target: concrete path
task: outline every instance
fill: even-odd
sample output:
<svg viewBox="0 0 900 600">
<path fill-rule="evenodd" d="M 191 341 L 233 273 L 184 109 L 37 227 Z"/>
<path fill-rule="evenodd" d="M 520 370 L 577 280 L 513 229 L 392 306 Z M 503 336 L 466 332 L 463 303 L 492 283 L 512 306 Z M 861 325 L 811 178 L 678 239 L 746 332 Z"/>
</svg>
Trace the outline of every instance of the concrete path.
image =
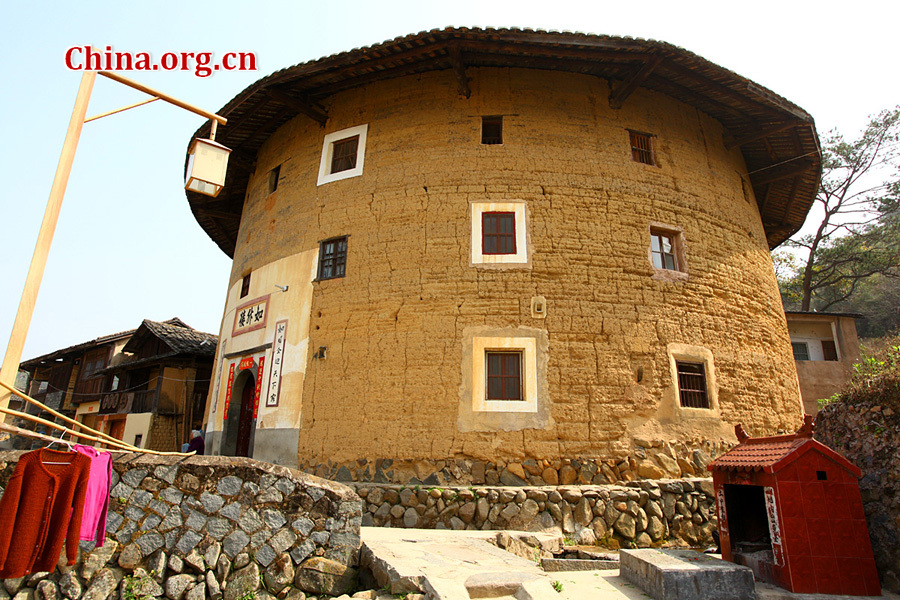
<svg viewBox="0 0 900 600">
<path fill-rule="evenodd" d="M 530 545 L 552 550 L 558 548 L 561 541 L 558 536 L 528 532 L 468 531 L 404 529 L 364 527 L 361 533 L 362 541 L 361 564 L 370 568 L 380 587 L 389 586 L 391 594 L 408 593 L 424 593 L 429 600 L 467 600 L 481 598 L 500 600 L 643 600 L 652 598 L 620 576 L 618 570 L 544 572 L 537 563 L 541 553 L 514 538 L 527 537 Z M 757 600 L 843 600 L 850 597 L 825 595 L 793 594 L 771 585 L 756 583 Z M 498 535 L 506 535 L 509 548 L 518 554 L 501 549 L 487 540 L 497 540 Z M 900 596 L 887 593 L 879 600 L 900 600 Z M 554 588 L 554 582 L 562 589 L 558 592 Z M 853 600 L 866 600 L 866 597 L 854 597 Z"/>
</svg>

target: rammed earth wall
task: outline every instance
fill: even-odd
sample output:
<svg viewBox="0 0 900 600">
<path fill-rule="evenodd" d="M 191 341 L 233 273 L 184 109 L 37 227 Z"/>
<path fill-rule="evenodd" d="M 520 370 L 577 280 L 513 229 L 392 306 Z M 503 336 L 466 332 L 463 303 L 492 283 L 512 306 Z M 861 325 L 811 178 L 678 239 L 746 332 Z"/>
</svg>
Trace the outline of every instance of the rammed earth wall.
<svg viewBox="0 0 900 600">
<path fill-rule="evenodd" d="M 360 544 L 361 504 L 355 492 L 342 485 L 275 465 L 243 458 L 201 456 L 186 458 L 130 454 L 117 457 L 114 466 L 105 545 L 95 550 L 92 543 L 83 542 L 77 567 L 66 567 L 64 558 L 56 572 L 3 583 L 7 592 L 15 595 L 21 588 L 46 589 L 49 584 L 69 600 L 104 600 L 120 583 L 147 588 L 147 596 L 166 596 L 173 600 L 217 598 L 240 576 L 255 590 L 263 576 L 270 592 L 277 593 L 295 586 L 310 592 L 323 592 L 302 573 L 324 569 L 352 578 Z M 22 452 L 0 452 L 0 487 L 5 487 Z M 56 600 L 48 592 L 40 592 L 45 600 Z M 234 590 L 247 586 L 234 583 Z"/>
</svg>

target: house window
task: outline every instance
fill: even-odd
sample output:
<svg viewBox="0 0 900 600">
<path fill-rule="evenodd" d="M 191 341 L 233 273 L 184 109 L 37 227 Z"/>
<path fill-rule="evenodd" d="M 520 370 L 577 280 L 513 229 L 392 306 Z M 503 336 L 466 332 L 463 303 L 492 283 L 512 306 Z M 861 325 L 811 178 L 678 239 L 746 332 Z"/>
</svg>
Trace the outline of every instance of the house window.
<svg viewBox="0 0 900 600">
<path fill-rule="evenodd" d="M 342 237 L 329 239 L 321 242 L 320 245 L 319 266 L 317 279 L 322 280 L 345 277 L 347 246 L 347 236 Z"/>
<path fill-rule="evenodd" d="M 527 250 L 526 211 L 526 203 L 519 201 L 511 202 L 476 202 L 471 204 L 471 265 L 509 266 L 521 268 L 529 265 L 530 261 Z"/>
<path fill-rule="evenodd" d="M 791 342 L 794 360 L 799 361 L 806 361 L 810 360 L 809 350 L 807 342 Z"/>
<path fill-rule="evenodd" d="M 522 378 L 522 351 L 513 352 L 485 351 L 486 367 L 486 400 L 491 401 L 497 400 L 502 401 L 523 401 Z"/>
<path fill-rule="evenodd" d="M 823 357 L 825 361 L 838 361 L 838 358 L 836 346 L 834 340 L 822 340 Z"/>
<path fill-rule="evenodd" d="M 280 173 L 280 164 L 270 171 L 268 177 L 268 195 L 274 192 L 277 190 Z"/>
<path fill-rule="evenodd" d="M 357 160 L 357 153 L 359 142 L 359 136 L 357 135 L 352 137 L 338 141 L 333 144 L 331 167 L 331 173 L 337 173 L 355 168 Z"/>
<path fill-rule="evenodd" d="M 658 269 L 679 270 L 676 252 L 676 236 L 670 233 L 657 230 L 651 229 L 651 254 L 653 266 Z"/>
<path fill-rule="evenodd" d="M 703 363 L 695 363 L 676 361 L 676 366 L 678 378 L 678 384 L 681 406 L 691 408 L 709 408 L 709 404 L 706 381 L 705 366 Z"/>
<path fill-rule="evenodd" d="M 516 254 L 515 217 L 515 212 L 484 212 L 482 216 L 482 253 L 494 255 L 501 254 Z"/>
<path fill-rule="evenodd" d="M 655 165 L 651 141 L 652 135 L 630 131 L 629 130 L 631 148 L 632 152 L 632 157 L 634 161 L 650 165 Z"/>
<path fill-rule="evenodd" d="M 502 116 L 484 116 L 482 119 L 482 144 L 491 145 L 495 145 L 502 144 Z"/>
<path fill-rule="evenodd" d="M 368 125 L 366 124 L 327 134 L 324 139 L 317 185 L 322 185 L 328 183 L 361 175 L 363 171 Z"/>
<path fill-rule="evenodd" d="M 249 292 L 251 274 L 249 273 L 242 278 L 241 290 L 240 293 L 240 298 L 243 298 L 247 296 Z"/>
</svg>

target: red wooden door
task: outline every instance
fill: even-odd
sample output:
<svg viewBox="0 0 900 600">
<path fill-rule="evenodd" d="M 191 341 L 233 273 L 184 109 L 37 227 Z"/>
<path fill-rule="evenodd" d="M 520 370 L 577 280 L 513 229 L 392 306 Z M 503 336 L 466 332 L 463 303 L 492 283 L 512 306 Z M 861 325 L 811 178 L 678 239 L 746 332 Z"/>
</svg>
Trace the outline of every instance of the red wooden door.
<svg viewBox="0 0 900 600">
<path fill-rule="evenodd" d="M 250 457 L 250 441 L 252 430 L 253 411 L 255 396 L 255 382 L 252 376 L 248 376 L 245 382 L 242 390 L 237 442 L 236 447 L 236 456 Z"/>
</svg>

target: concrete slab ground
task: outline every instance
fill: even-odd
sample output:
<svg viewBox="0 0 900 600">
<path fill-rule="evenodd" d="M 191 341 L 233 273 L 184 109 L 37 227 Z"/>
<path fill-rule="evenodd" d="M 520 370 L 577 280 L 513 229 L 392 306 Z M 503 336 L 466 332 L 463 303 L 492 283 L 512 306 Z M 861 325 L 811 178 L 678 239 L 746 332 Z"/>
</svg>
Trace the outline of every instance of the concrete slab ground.
<svg viewBox="0 0 900 600">
<path fill-rule="evenodd" d="M 539 551 L 534 559 L 527 559 L 502 549 L 488 542 L 505 532 L 401 529 L 364 527 L 361 533 L 362 540 L 361 565 L 371 568 L 379 587 L 390 586 L 392 594 L 405 593 L 424 593 L 429 600 L 467 600 L 481 598 L 500 600 L 644 600 L 652 598 L 621 576 L 619 570 L 545 572 L 538 566 Z M 850 600 L 850 597 L 826 595 L 794 594 L 758 581 L 755 586 L 758 600 Z M 547 548 L 558 547 L 561 541 L 558 536 L 528 532 L 509 532 L 505 535 L 530 537 L 529 542 Z M 879 600 L 900 600 L 900 596 L 886 593 Z M 876 600 L 868 597 L 851 597 L 856 600 Z M 554 589 L 554 582 L 558 582 L 559 592 Z"/>
</svg>

